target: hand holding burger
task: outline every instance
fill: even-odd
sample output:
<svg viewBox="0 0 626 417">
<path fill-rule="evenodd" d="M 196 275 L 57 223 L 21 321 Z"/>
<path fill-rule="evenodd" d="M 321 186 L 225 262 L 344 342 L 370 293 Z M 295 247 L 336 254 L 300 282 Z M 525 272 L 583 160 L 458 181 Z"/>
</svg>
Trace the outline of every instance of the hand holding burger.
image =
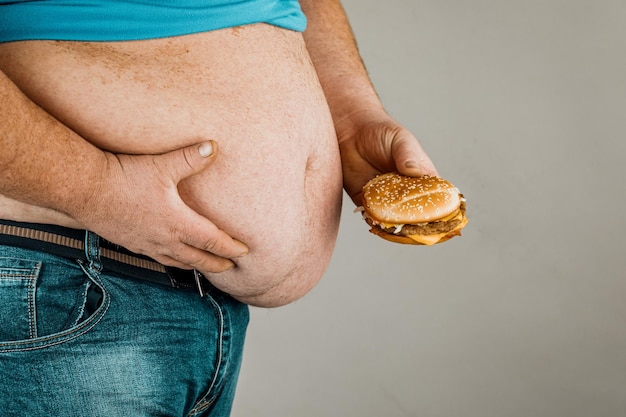
<svg viewBox="0 0 626 417">
<path fill-rule="evenodd" d="M 461 230 L 467 223 L 465 204 L 465 199 L 456 187 L 443 178 L 435 176 L 409 177 L 394 173 L 387 173 L 373 178 L 363 187 L 361 212 L 364 218 L 371 227 L 370 232 L 392 242 L 411 244 L 431 245 L 443 242 L 461 234 Z"/>
</svg>

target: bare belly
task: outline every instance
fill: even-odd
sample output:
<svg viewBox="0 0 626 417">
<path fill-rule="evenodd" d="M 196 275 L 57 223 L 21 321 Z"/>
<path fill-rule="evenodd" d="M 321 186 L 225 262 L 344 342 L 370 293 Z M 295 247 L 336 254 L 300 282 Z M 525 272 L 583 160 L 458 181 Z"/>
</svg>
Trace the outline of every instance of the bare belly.
<svg viewBox="0 0 626 417">
<path fill-rule="evenodd" d="M 235 279 L 265 280 L 269 284 L 300 274 L 321 275 L 329 259 L 336 237 L 341 197 L 341 173 L 335 134 L 325 99 L 300 34 L 266 25 L 254 25 L 174 38 L 116 43 L 87 43 L 34 41 L 0 44 L 0 67 L 32 100 L 69 127 L 100 148 L 119 153 L 160 153 L 208 139 L 217 140 L 220 150 L 217 161 L 207 170 L 181 184 L 181 193 L 190 206 L 211 219 L 220 227 L 249 246 L 250 254 L 239 262 L 238 268 L 228 272 Z M 41 210 L 25 209 L 9 199 L 0 199 L 0 217 L 24 221 L 68 223 Z"/>
</svg>

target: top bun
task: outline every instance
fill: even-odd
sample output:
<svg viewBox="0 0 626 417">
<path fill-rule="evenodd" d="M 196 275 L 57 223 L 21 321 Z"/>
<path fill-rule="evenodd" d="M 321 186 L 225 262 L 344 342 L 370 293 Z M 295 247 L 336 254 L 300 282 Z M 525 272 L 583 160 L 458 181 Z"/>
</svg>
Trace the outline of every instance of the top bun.
<svg viewBox="0 0 626 417">
<path fill-rule="evenodd" d="M 397 173 L 388 173 L 376 177 L 369 181 L 363 188 L 363 206 L 365 211 L 374 219 L 380 222 L 399 224 L 412 224 L 436 221 L 452 214 L 461 206 L 462 197 L 458 189 L 445 179 L 433 176 L 411 177 L 404 176 Z"/>
</svg>

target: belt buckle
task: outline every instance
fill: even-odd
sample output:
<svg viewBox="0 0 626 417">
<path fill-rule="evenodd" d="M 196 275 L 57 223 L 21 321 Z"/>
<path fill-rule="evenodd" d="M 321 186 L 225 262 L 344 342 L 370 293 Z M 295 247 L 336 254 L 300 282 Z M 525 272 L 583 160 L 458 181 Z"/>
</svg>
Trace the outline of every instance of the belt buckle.
<svg viewBox="0 0 626 417">
<path fill-rule="evenodd" d="M 202 285 L 202 280 L 206 279 L 202 274 L 195 269 L 193 270 L 195 285 L 196 283 L 196 289 L 197 289 L 200 296 L 200 297 L 204 297 L 205 296 L 205 292 Z"/>
</svg>

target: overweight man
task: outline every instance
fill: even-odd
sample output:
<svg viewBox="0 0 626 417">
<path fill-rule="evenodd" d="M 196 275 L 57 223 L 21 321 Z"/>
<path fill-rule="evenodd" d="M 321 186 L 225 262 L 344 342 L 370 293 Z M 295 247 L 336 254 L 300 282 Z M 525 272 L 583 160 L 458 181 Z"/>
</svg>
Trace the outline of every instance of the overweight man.
<svg viewBox="0 0 626 417">
<path fill-rule="evenodd" d="M 413 177 L 437 172 L 414 136 L 385 113 L 361 62 L 346 16 L 338 0 L 179 0 L 175 2 L 126 0 L 0 1 L 0 408 L 8 416 L 228 416 L 232 405 L 248 319 L 247 306 L 277 307 L 304 296 L 323 276 L 336 240 L 343 187 L 356 203 L 362 186 L 377 174 L 394 170 Z"/>
</svg>

